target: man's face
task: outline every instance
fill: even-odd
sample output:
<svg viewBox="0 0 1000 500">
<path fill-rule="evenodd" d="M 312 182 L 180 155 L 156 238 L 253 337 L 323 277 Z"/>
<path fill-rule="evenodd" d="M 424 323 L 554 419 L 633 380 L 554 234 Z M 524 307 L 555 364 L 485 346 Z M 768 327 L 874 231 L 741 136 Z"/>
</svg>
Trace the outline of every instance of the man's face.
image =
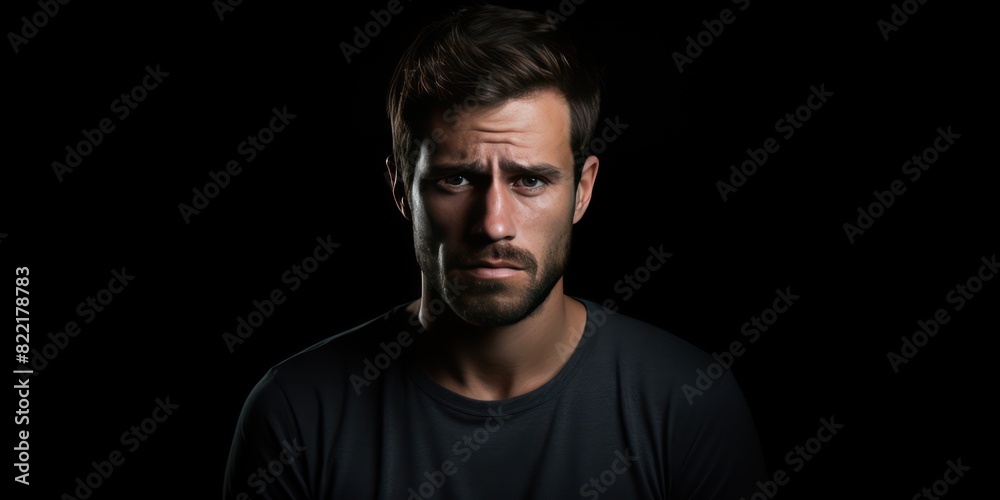
<svg viewBox="0 0 1000 500">
<path fill-rule="evenodd" d="M 425 146 L 417 163 L 410 190 L 416 256 L 425 278 L 457 315 L 469 323 L 485 327 L 511 325 L 530 315 L 547 297 L 563 275 L 569 254 L 572 226 L 584 212 L 590 192 L 588 183 L 584 204 L 578 203 L 582 197 L 574 188 L 573 157 L 570 145 L 570 116 L 567 101 L 556 91 L 547 90 L 491 108 L 478 108 L 446 124 L 441 113 L 433 113 L 427 130 L 442 129 L 447 137 L 432 151 Z M 596 174 L 596 157 L 591 175 Z"/>
</svg>

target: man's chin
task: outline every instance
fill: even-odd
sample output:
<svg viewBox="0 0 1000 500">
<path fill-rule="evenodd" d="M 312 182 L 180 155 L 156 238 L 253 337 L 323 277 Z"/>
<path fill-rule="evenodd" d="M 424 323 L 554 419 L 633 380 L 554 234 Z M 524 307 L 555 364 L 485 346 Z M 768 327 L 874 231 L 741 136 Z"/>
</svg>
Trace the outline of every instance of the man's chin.
<svg viewBox="0 0 1000 500">
<path fill-rule="evenodd" d="M 534 313 L 551 291 L 551 285 L 544 290 L 534 285 L 529 281 L 513 278 L 507 279 L 479 279 L 455 281 L 459 286 L 446 295 L 446 300 L 456 314 L 469 324 L 485 327 L 508 326 L 519 322 Z"/>
<path fill-rule="evenodd" d="M 488 293 L 465 293 L 450 304 L 458 316 L 470 324 L 482 327 L 494 327 L 507 326 L 518 323 L 536 310 L 537 305 L 526 303 L 525 297 L 514 294 Z"/>
</svg>

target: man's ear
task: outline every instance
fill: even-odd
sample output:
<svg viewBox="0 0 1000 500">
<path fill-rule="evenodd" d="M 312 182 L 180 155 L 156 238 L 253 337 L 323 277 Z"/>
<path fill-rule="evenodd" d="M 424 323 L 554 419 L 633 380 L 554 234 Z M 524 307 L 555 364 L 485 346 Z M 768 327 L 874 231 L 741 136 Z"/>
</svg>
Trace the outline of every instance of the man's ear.
<svg viewBox="0 0 1000 500">
<path fill-rule="evenodd" d="M 576 191 L 576 198 L 574 208 L 573 224 L 577 223 L 582 217 L 589 205 L 593 191 L 599 166 L 599 159 L 595 156 L 589 156 L 585 161 L 582 170 L 580 179 Z"/>
<path fill-rule="evenodd" d="M 387 174 L 394 202 L 401 213 L 408 221 L 410 218 L 406 202 L 406 195 L 404 187 L 401 181 L 401 171 L 392 159 L 392 155 L 386 158 Z"/>
</svg>

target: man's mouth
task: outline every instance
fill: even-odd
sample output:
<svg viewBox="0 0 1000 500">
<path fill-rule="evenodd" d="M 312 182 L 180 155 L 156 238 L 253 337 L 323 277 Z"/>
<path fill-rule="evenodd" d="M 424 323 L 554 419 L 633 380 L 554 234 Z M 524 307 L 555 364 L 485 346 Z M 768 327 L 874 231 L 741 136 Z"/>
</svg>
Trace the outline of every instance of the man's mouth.
<svg viewBox="0 0 1000 500">
<path fill-rule="evenodd" d="M 502 278 L 512 276 L 523 271 L 522 266 L 510 261 L 497 261 L 481 260 L 472 262 L 461 267 L 462 271 L 476 277 L 483 278 Z"/>
</svg>

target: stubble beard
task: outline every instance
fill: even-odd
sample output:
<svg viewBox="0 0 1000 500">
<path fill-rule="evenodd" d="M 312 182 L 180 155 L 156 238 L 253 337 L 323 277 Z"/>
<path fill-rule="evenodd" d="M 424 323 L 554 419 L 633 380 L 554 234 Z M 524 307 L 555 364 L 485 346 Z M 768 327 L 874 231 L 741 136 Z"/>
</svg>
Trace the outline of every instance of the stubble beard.
<svg viewBox="0 0 1000 500">
<path fill-rule="evenodd" d="M 536 258 L 525 251 L 505 246 L 495 246 L 485 253 L 492 259 L 512 260 L 521 264 L 530 281 L 525 285 L 520 285 L 521 280 L 493 279 L 478 279 L 459 272 L 454 266 L 450 266 L 452 278 L 448 279 L 448 269 L 434 258 L 429 248 L 417 249 L 417 261 L 424 275 L 442 299 L 456 315 L 468 323 L 484 328 L 506 326 L 520 322 L 536 312 L 565 273 L 570 253 L 572 224 L 548 248 L 540 267 Z"/>
</svg>

